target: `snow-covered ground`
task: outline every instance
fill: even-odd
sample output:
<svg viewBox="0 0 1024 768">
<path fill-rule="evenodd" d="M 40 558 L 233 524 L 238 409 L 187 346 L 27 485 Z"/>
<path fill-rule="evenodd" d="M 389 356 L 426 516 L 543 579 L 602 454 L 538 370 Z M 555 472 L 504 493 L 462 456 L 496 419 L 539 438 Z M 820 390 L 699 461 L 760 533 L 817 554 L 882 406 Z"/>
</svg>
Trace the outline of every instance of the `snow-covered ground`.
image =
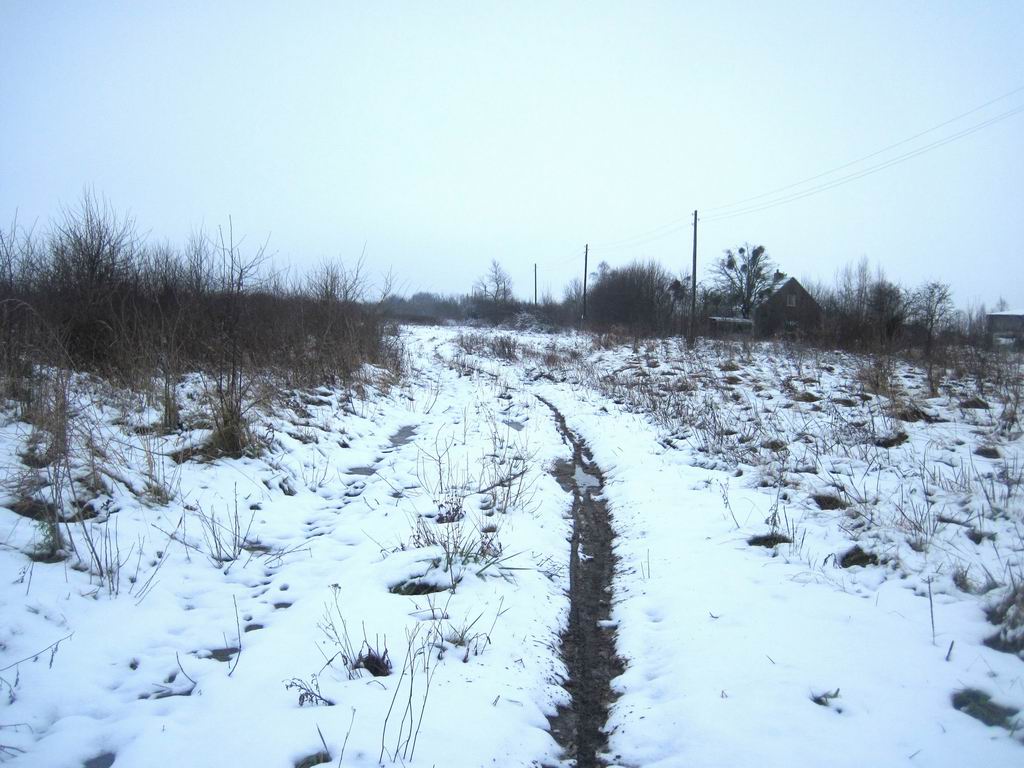
<svg viewBox="0 0 1024 768">
<path fill-rule="evenodd" d="M 1010 384 L 943 386 L 933 399 L 919 371 L 900 364 L 884 370 L 858 357 L 762 345 L 701 344 L 693 353 L 674 342 L 624 345 L 588 337 L 413 327 L 405 331 L 410 368 L 402 384 L 370 379 L 356 391 L 289 392 L 253 414 L 263 450 L 257 458 L 173 461 L 171 453 L 205 439 L 202 382 L 194 377 L 180 386 L 186 431 L 162 437 L 145 428 L 160 419 L 144 402 L 83 377 L 75 380 L 70 461 L 45 466 L 31 447 L 41 438 L 12 405 L 0 431 L 0 455 L 8 472 L 0 521 L 0 760 L 32 766 L 309 765 L 322 751 L 346 765 L 556 765 L 560 755 L 546 719 L 567 703 L 558 637 L 566 625 L 571 498 L 554 479 L 555 463 L 571 455 L 542 396 L 560 411 L 603 470 L 618 559 L 613 588 L 617 648 L 625 663 L 609 718 L 609 763 L 626 766 L 839 765 L 1010 766 L 1024 763 L 1016 717 L 990 727 L 952 705 L 978 713 L 986 702 L 1024 710 L 1024 667 L 1017 655 L 984 644 L 998 632 L 985 615 L 1024 575 L 1021 437 Z M 52 500 L 54 475 L 67 478 L 97 516 L 64 527 L 76 550 L 55 563 L 29 559 L 45 543 L 25 499 Z M 751 537 L 768 535 L 776 546 L 750 545 Z"/>
</svg>

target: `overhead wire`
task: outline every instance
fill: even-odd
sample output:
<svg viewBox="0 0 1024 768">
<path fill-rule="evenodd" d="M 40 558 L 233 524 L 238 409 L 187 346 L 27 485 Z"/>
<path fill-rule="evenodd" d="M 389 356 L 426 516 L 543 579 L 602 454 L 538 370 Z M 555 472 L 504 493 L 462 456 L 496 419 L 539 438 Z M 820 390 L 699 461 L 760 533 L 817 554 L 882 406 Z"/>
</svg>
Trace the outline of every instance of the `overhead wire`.
<svg viewBox="0 0 1024 768">
<path fill-rule="evenodd" d="M 591 246 L 591 251 L 595 250 L 600 252 L 619 251 L 628 248 L 636 248 L 657 241 L 684 229 L 692 225 L 692 214 L 675 221 L 671 224 L 671 228 L 657 234 L 613 245 L 599 243 Z"/>
<path fill-rule="evenodd" d="M 563 259 L 554 264 L 549 265 L 551 266 L 563 266 L 572 262 L 584 256 L 584 253 L 581 249 L 571 256 L 565 259 Z"/>
<path fill-rule="evenodd" d="M 657 239 L 671 233 L 682 224 L 684 224 L 689 220 L 689 216 L 678 218 L 647 231 L 643 232 L 627 237 L 614 240 L 595 243 L 593 247 L 603 249 L 613 249 L 625 246 L 632 246 L 636 240 L 644 241 L 651 239 Z M 666 232 L 661 231 L 671 227 L 673 229 Z"/>
<path fill-rule="evenodd" d="M 811 188 L 746 208 L 700 219 L 703 223 L 709 223 L 729 219 L 734 217 L 762 211 L 827 191 L 850 182 L 873 174 L 970 135 L 985 128 L 1024 112 L 1024 105 L 1022 105 L 951 135 L 867 168 Z"/>
<path fill-rule="evenodd" d="M 992 105 L 1008 98 L 1024 90 L 1024 85 L 1016 88 L 967 111 L 911 136 L 856 159 L 793 183 L 756 195 L 738 200 L 728 204 L 706 208 L 705 212 L 709 213 L 735 207 L 791 189 L 827 176 L 883 154 L 891 150 L 904 145 L 980 111 Z"/>
<path fill-rule="evenodd" d="M 863 156 L 802 180 L 727 204 L 703 209 L 712 216 L 698 218 L 700 222 L 711 223 L 768 209 L 820 193 L 872 174 L 970 135 L 989 126 L 1010 118 L 1024 111 L 1024 104 L 940 139 L 869 167 L 826 182 L 773 199 L 765 199 L 829 176 L 884 154 L 952 124 L 1023 91 L 1023 84 L 958 115 L 906 138 Z M 661 239 L 691 226 L 691 216 L 687 215 L 630 236 L 594 244 L 590 249 L 604 252 L 637 247 Z M 733 212 L 726 209 L 739 208 Z M 761 199 L 764 203 L 754 203 Z"/>
<path fill-rule="evenodd" d="M 897 156 L 860 170 L 801 190 L 796 189 L 884 154 L 952 124 L 1023 91 L 1022 85 L 958 115 L 883 148 L 805 179 L 727 204 L 704 209 L 713 215 L 699 217 L 700 223 L 711 223 L 766 210 L 824 192 L 886 169 L 965 137 L 1024 112 L 1024 104 Z M 589 248 L 591 252 L 607 253 L 640 246 L 662 239 L 692 225 L 692 218 L 689 214 L 645 231 L 623 238 L 591 244 Z M 560 267 L 575 261 L 584 254 L 577 252 L 568 258 L 547 262 L 547 266 Z M 772 197 L 788 190 L 798 190 L 780 197 Z"/>
</svg>

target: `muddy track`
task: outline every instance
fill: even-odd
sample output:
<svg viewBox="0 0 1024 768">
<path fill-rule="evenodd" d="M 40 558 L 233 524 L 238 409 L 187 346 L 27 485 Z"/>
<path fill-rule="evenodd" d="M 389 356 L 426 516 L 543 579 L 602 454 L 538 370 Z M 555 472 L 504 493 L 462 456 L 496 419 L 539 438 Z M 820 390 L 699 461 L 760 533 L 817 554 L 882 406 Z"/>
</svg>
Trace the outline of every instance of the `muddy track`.
<svg viewBox="0 0 1024 768">
<path fill-rule="evenodd" d="M 553 413 L 561 433 L 573 449 L 573 460 L 556 464 L 555 475 L 561 486 L 573 495 L 573 529 L 570 566 L 570 618 L 568 627 L 562 638 L 562 654 L 569 676 L 564 686 L 571 697 L 570 705 L 561 709 L 550 720 L 552 734 L 563 749 L 566 759 L 573 760 L 577 768 L 606 765 L 603 755 L 607 750 L 606 726 L 609 707 L 615 696 L 610 681 L 623 672 L 623 664 L 616 654 L 614 630 L 609 627 L 615 559 L 612 546 L 613 534 L 606 504 L 600 497 L 605 480 L 591 456 L 586 444 L 568 427 L 562 414 L 546 399 L 538 397 Z"/>
</svg>

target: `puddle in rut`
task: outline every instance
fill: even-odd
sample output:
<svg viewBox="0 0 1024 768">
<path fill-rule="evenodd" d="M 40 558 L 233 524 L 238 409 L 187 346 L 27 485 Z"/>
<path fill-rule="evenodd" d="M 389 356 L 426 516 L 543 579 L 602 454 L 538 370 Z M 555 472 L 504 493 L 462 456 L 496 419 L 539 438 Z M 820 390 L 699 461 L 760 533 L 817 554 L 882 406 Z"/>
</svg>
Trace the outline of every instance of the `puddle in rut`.
<svg viewBox="0 0 1024 768">
<path fill-rule="evenodd" d="M 589 493 L 594 489 L 600 490 L 602 483 L 599 477 L 589 472 L 582 466 L 578 464 L 575 465 L 573 479 L 576 486 L 579 490 Z"/>
<path fill-rule="evenodd" d="M 564 756 L 578 768 L 607 765 L 603 755 L 609 747 L 605 730 L 609 708 L 615 697 L 610 680 L 622 674 L 624 666 L 615 649 L 615 635 L 610 620 L 613 576 L 616 562 L 612 548 L 613 536 L 607 505 L 601 496 L 604 481 L 600 470 L 592 461 L 585 443 L 567 427 L 563 415 L 548 402 L 540 398 L 553 412 L 560 432 L 573 449 L 572 461 L 555 462 L 554 475 L 561 487 L 573 496 L 573 528 L 570 565 L 570 610 L 569 625 L 562 637 L 562 656 L 569 675 L 563 686 L 571 697 L 571 704 L 558 710 L 557 714 L 549 719 L 552 734 L 564 751 Z"/>
<path fill-rule="evenodd" d="M 200 652 L 199 658 L 211 658 L 219 662 L 225 663 L 230 662 L 239 651 L 239 647 L 225 647 L 208 650 L 204 652 Z"/>
<path fill-rule="evenodd" d="M 401 428 L 393 435 L 390 438 L 391 447 L 397 448 L 408 444 L 412 440 L 416 433 L 416 427 L 409 425 Z"/>
<path fill-rule="evenodd" d="M 83 763 L 83 768 L 108 768 L 114 764 L 116 758 L 116 754 L 111 752 L 106 752 L 89 759 Z"/>
</svg>

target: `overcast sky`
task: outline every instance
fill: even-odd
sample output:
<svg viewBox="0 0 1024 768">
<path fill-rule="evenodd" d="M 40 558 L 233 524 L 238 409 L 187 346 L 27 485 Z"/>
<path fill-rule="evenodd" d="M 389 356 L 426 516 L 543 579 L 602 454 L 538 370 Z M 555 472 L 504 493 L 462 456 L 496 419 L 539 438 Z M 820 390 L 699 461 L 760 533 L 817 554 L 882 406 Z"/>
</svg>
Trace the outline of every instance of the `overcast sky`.
<svg viewBox="0 0 1024 768">
<path fill-rule="evenodd" d="M 676 272 L 690 270 L 692 210 L 700 208 L 699 259 L 705 265 L 742 242 L 761 243 L 787 274 L 831 281 L 838 267 L 866 256 L 906 286 L 935 278 L 952 284 L 958 306 L 1004 299 L 1024 308 L 1024 114 L 1013 115 L 903 162 L 791 203 L 716 221 L 727 205 L 812 177 L 913 136 L 1024 86 L 1024 2 L 822 2 L 483 2 L 445 3 L 0 2 L 0 223 L 44 224 L 89 185 L 154 237 L 181 243 L 192 229 L 232 221 L 252 248 L 267 238 L 279 264 L 309 265 L 332 256 L 354 261 L 363 248 L 376 273 L 393 266 L 406 291 L 463 292 L 495 257 L 511 272 L 519 296 L 532 295 L 533 263 L 539 263 L 540 288 L 559 296 L 566 281 L 582 272 L 583 245 L 592 244 L 591 264 L 654 257 Z M 871 168 L 1024 106 L 1022 90 L 912 141 L 789 192 L 799 192 Z"/>
</svg>

